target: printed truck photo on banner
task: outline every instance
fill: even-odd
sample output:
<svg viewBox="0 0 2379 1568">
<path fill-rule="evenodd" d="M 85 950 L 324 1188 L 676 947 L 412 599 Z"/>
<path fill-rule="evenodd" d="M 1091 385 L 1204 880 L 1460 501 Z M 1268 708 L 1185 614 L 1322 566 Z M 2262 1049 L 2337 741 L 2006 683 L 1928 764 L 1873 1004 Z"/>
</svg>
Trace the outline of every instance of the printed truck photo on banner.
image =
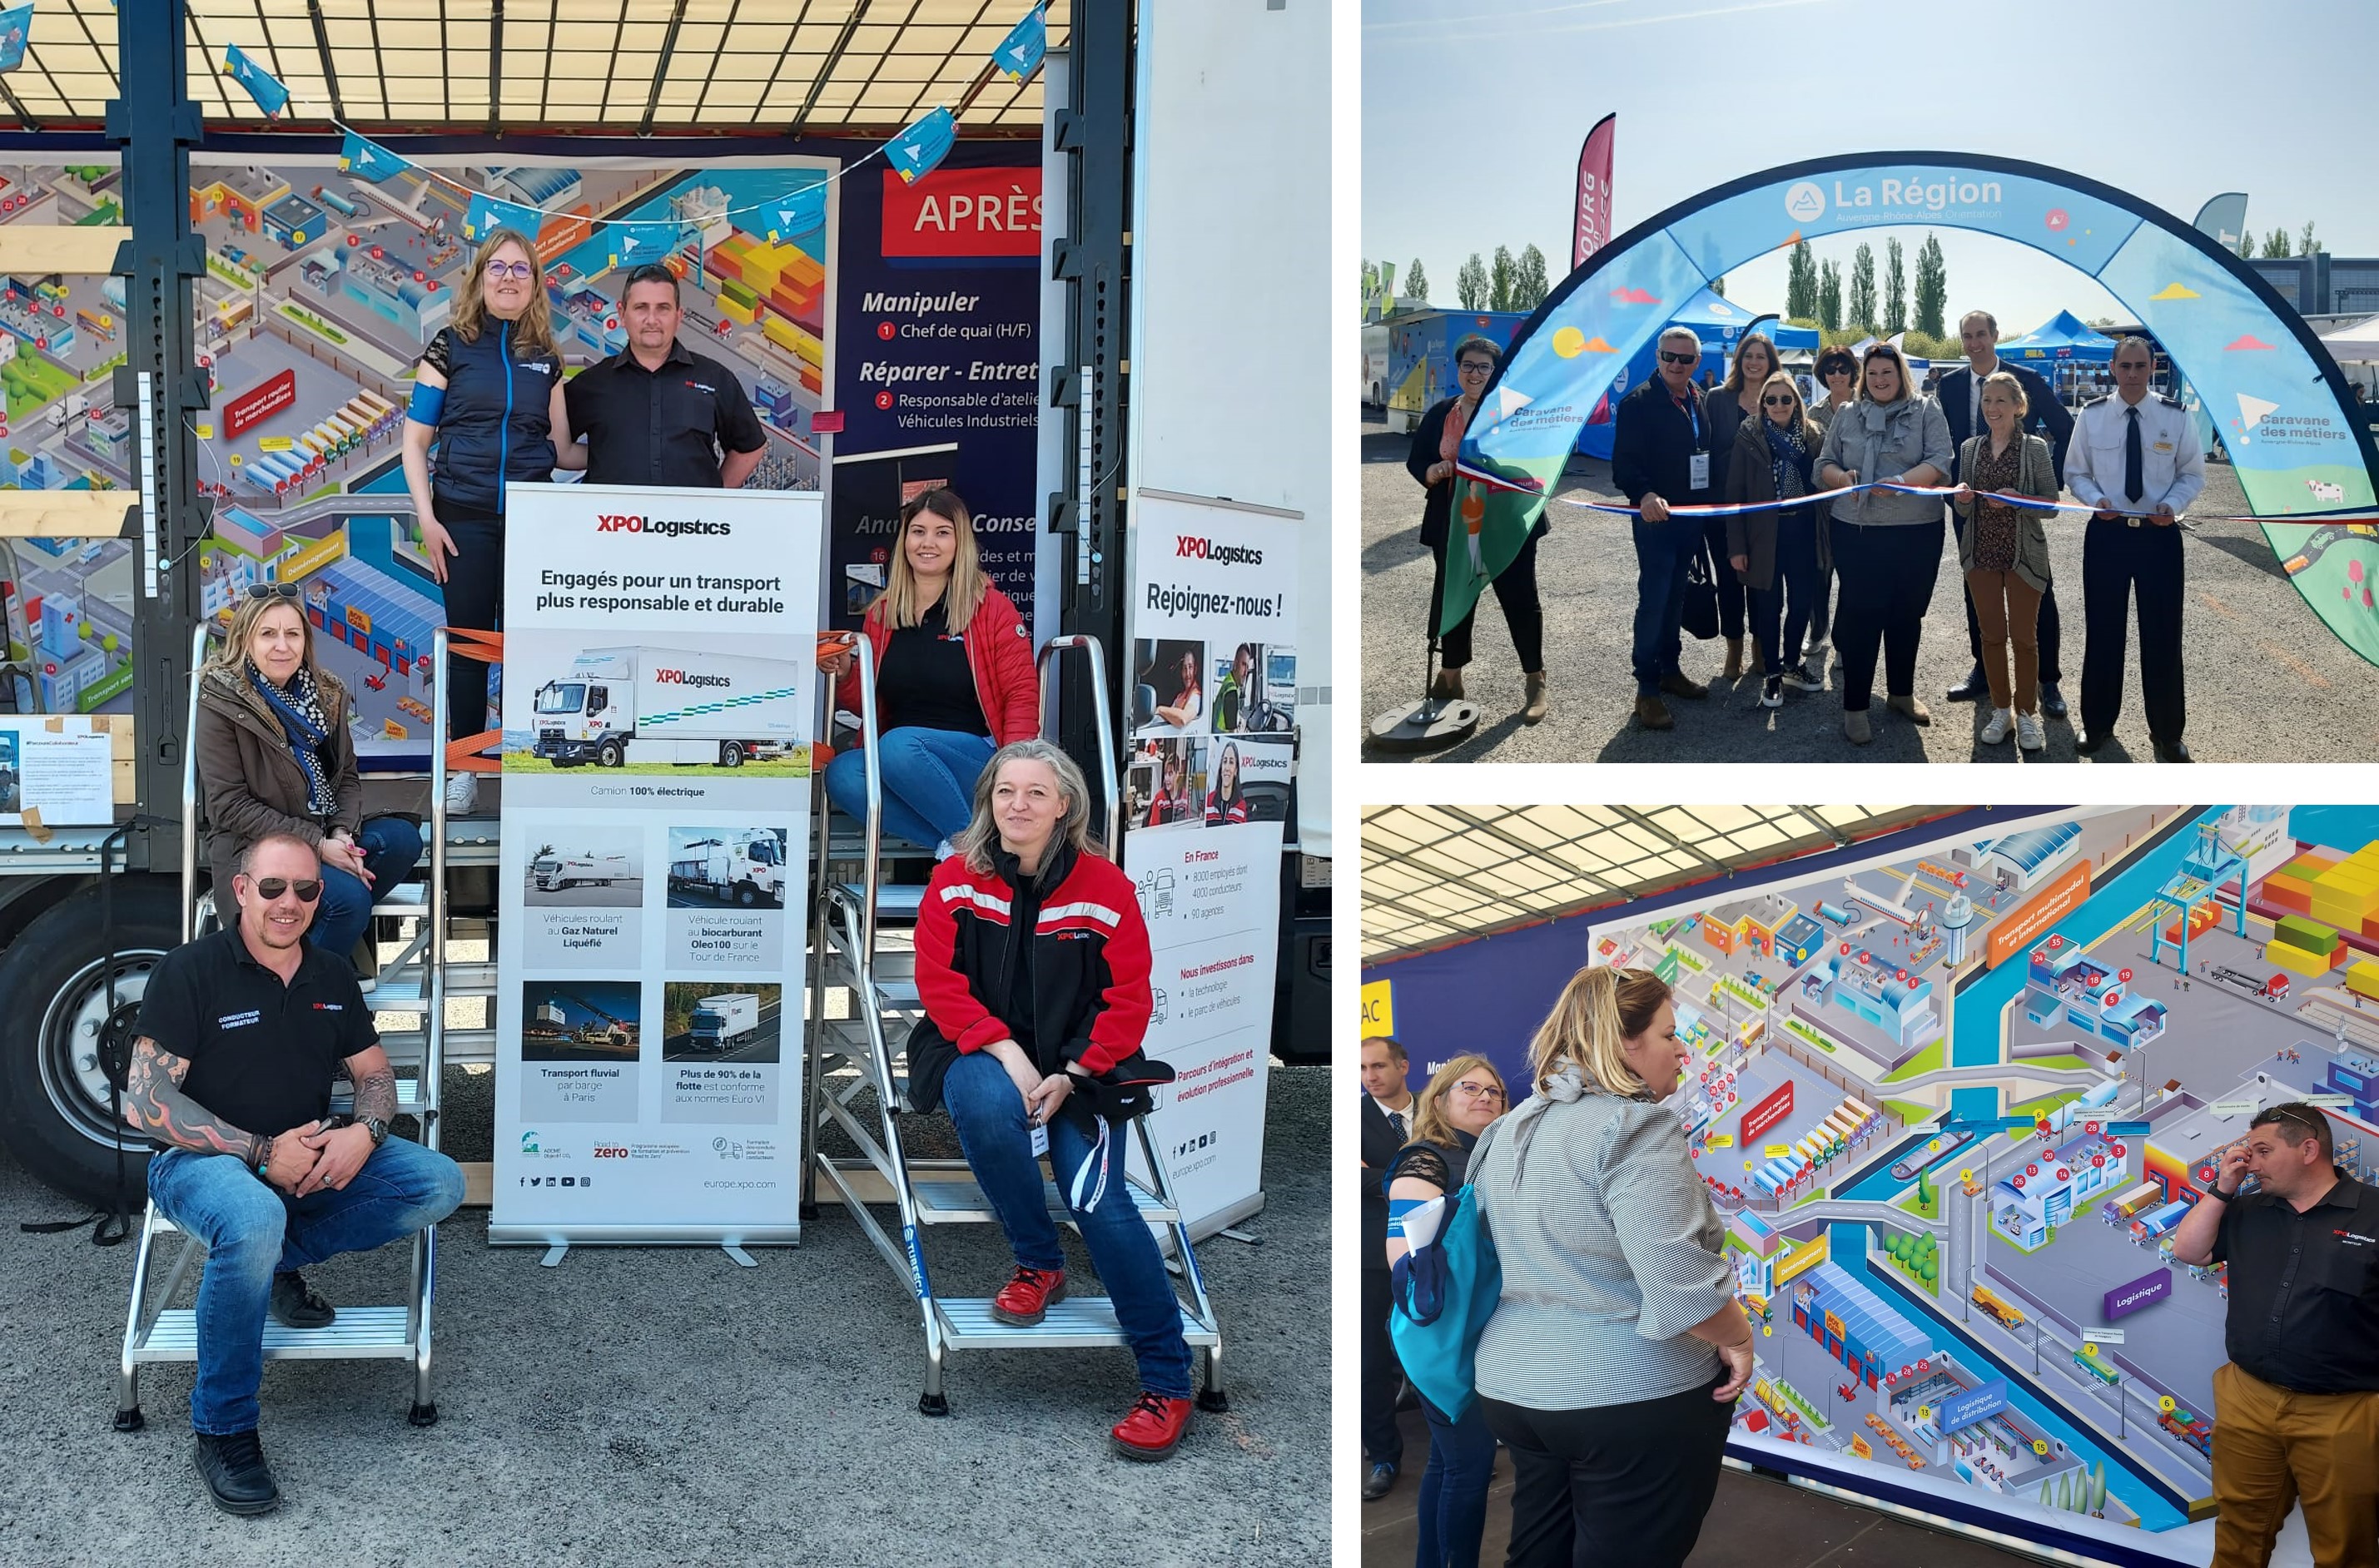
<svg viewBox="0 0 2379 1568">
<path fill-rule="evenodd" d="M 802 673 L 795 663 L 736 655 L 728 640 L 706 648 L 629 645 L 580 650 L 559 668 L 540 657 L 547 644 L 540 638 L 510 657 L 513 679 L 533 682 L 533 733 L 507 738 L 503 761 L 507 770 L 534 768 L 539 762 L 558 770 L 587 766 L 641 773 L 699 766 L 807 775 L 806 727 L 797 698 Z M 694 585 L 706 579 L 652 574 L 655 583 Z"/>
<path fill-rule="evenodd" d="M 668 903 L 670 908 L 762 907 L 777 909 L 783 907 L 791 875 L 786 831 L 778 827 L 672 827 L 668 832 Z"/>
<path fill-rule="evenodd" d="M 773 983 L 755 983 L 737 989 L 714 982 L 670 981 L 663 988 L 666 1031 L 663 1043 L 663 1060 L 670 1062 L 698 1059 L 775 1064 L 779 1059 L 783 985 Z"/>
<path fill-rule="evenodd" d="M 643 834 L 628 829 L 591 828 L 558 834 L 533 850 L 528 861 L 523 896 L 527 908 L 640 908 L 643 901 Z"/>
</svg>

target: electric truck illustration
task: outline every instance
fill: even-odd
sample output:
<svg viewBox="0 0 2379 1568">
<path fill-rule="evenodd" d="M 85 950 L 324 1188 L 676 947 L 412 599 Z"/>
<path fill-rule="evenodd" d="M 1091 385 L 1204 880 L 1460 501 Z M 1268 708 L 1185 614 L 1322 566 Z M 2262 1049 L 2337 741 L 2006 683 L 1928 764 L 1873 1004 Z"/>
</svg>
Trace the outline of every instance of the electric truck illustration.
<svg viewBox="0 0 2379 1568">
<path fill-rule="evenodd" d="M 775 757 L 800 738 L 803 716 L 796 701 L 798 667 L 790 661 L 749 657 L 709 651 L 625 646 L 584 650 L 566 672 L 539 685 L 534 698 L 535 755 L 563 768 L 588 763 L 611 768 L 635 763 L 736 767 L 750 760 Z"/>
</svg>

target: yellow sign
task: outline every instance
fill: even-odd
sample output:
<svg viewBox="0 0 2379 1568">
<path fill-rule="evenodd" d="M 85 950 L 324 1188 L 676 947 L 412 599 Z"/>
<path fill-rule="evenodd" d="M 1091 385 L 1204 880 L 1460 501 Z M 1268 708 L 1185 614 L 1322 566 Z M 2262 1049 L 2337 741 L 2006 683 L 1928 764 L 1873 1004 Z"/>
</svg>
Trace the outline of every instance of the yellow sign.
<svg viewBox="0 0 2379 1568">
<path fill-rule="evenodd" d="M 2035 1456 L 2046 1456 L 2048 1452 L 2048 1445 L 2046 1440 L 2035 1439 L 2032 1444 Z"/>
<path fill-rule="evenodd" d="M 1393 1017 L 1392 981 L 1365 982 L 1361 986 L 1360 1000 L 1362 1018 L 1362 1033 L 1365 1037 L 1394 1034 Z"/>
<path fill-rule="evenodd" d="M 2158 1403 L 2158 1409 L 2161 1414 L 2169 1414 L 2178 1406 L 2174 1398 L 2169 1395 L 2160 1396 Z"/>
<path fill-rule="evenodd" d="M 259 439 L 259 451 L 271 452 L 291 451 L 295 442 L 292 438 L 285 436 L 267 436 Z"/>
<path fill-rule="evenodd" d="M 356 607 L 349 606 L 345 612 L 345 618 L 350 625 L 357 631 L 368 635 L 372 630 L 372 622 L 368 614 Z"/>
<path fill-rule="evenodd" d="M 1920 1420 L 1926 1420 L 1930 1418 L 1930 1412 L 1929 1405 L 1920 1405 L 1917 1409 L 1917 1416 Z"/>
<path fill-rule="evenodd" d="M 1765 1147 L 1765 1155 L 1769 1158 L 1776 1158 L 1789 1155 L 1792 1152 L 1790 1145 L 1781 1144 L 1769 1144 Z"/>
<path fill-rule="evenodd" d="M 2094 1343 L 2086 1343 L 2083 1347 L 2083 1354 L 2088 1358 L 2095 1358 L 2099 1353 L 2098 1345 Z"/>
<path fill-rule="evenodd" d="M 199 423 L 195 426 L 195 432 L 198 438 L 202 440 L 213 439 L 213 428 L 211 423 Z"/>
<path fill-rule="evenodd" d="M 1708 1147 L 1717 1149 L 1733 1147 L 1734 1141 L 1733 1134 L 1710 1134 L 1707 1140 Z"/>
<path fill-rule="evenodd" d="M 1842 1337 L 1844 1333 L 1842 1321 L 1838 1316 L 1830 1311 L 1826 1311 L 1823 1319 L 1826 1329 L 1830 1335 L 1838 1339 Z"/>
<path fill-rule="evenodd" d="M 1864 1459 L 1872 1458 L 1872 1447 L 1864 1435 L 1854 1434 L 1849 1451 L 1854 1457 Z"/>
<path fill-rule="evenodd" d="M 1974 1172 L 1970 1167 L 1960 1170 L 1960 1179 L 1965 1183 L 1972 1183 L 1974 1179 Z"/>
</svg>

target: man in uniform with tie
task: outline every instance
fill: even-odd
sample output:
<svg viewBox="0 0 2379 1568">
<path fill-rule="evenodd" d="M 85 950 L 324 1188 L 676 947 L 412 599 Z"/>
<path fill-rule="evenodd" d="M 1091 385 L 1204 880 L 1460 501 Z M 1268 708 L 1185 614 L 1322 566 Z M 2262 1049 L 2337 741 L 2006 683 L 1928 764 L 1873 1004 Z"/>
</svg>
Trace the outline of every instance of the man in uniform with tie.
<svg viewBox="0 0 2379 1568">
<path fill-rule="evenodd" d="M 2154 350 L 2144 338 L 2127 336 L 2119 343 L 2112 364 L 2117 392 L 2090 402 L 2082 412 L 2067 465 L 2067 487 L 2077 501 L 2097 509 L 2085 529 L 2083 575 L 2086 645 L 2082 673 L 2080 752 L 2095 753 L 2109 739 L 2121 706 L 2129 600 L 2136 587 L 2144 703 L 2156 756 L 2166 763 L 2192 761 L 2181 734 L 2185 724 L 2182 660 L 2182 563 L 2179 515 L 2204 487 L 2203 454 L 2182 404 L 2149 392 Z"/>
<path fill-rule="evenodd" d="M 1392 1036 L 1375 1035 L 1362 1040 L 1359 1055 L 1364 1094 L 1360 1114 L 1362 1254 L 1361 1433 L 1368 1458 L 1362 1494 L 1367 1501 L 1379 1498 L 1394 1486 L 1402 1460 L 1402 1441 L 1395 1417 L 1401 1372 L 1388 1331 L 1392 1278 L 1385 1249 L 1389 1201 L 1381 1180 L 1398 1152 L 1409 1141 L 1417 1098 L 1409 1087 L 1407 1052 Z"/>
</svg>

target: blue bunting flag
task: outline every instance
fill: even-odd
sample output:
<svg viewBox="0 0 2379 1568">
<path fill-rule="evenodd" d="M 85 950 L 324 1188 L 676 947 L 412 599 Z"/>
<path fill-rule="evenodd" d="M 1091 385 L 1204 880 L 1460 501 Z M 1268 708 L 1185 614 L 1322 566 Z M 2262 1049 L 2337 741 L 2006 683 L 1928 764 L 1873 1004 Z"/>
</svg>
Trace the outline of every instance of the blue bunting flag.
<svg viewBox="0 0 2379 1568">
<path fill-rule="evenodd" d="M 476 244 L 483 241 L 499 228 L 514 228 L 534 241 L 541 226 L 543 214 L 534 207 L 498 199 L 484 192 L 474 192 L 464 223 L 464 237 Z"/>
<path fill-rule="evenodd" d="M 994 53 L 993 59 L 1000 74 L 1014 81 L 1022 81 L 1040 66 L 1045 54 L 1046 40 L 1045 15 L 1043 7 L 1037 4 L 1011 30 Z"/>
<path fill-rule="evenodd" d="M 225 72 L 247 91 L 268 116 L 277 116 L 287 107 L 290 97 L 287 88 L 253 58 L 234 44 L 227 49 Z"/>
<path fill-rule="evenodd" d="M 340 157 L 340 169 L 356 178 L 377 184 L 411 166 L 407 160 L 352 131 L 345 134 Z"/>
<path fill-rule="evenodd" d="M 936 167 L 952 147 L 957 130 L 954 119 L 948 108 L 938 107 L 886 144 L 883 150 L 888 162 L 905 183 L 913 184 Z"/>
<path fill-rule="evenodd" d="M 819 230 L 824 227 L 827 185 L 821 181 L 795 190 L 767 204 L 763 211 L 767 237 L 773 243 Z"/>
<path fill-rule="evenodd" d="M 674 221 L 607 223 L 603 227 L 610 265 L 634 267 L 646 263 L 660 263 L 676 247 L 682 229 Z"/>
<path fill-rule="evenodd" d="M 23 63 L 35 6 L 31 3 L 0 10 L 0 72 L 14 70 Z"/>
</svg>

